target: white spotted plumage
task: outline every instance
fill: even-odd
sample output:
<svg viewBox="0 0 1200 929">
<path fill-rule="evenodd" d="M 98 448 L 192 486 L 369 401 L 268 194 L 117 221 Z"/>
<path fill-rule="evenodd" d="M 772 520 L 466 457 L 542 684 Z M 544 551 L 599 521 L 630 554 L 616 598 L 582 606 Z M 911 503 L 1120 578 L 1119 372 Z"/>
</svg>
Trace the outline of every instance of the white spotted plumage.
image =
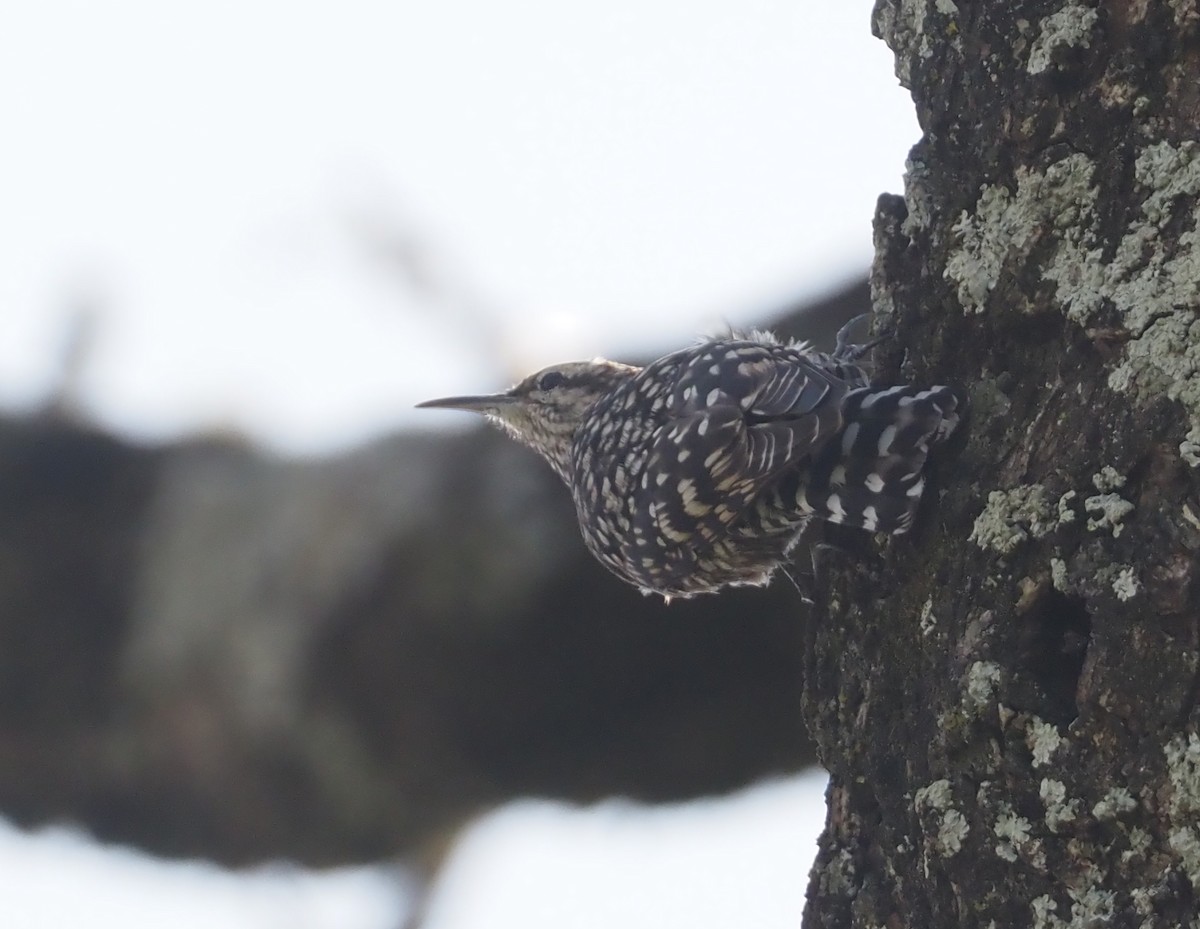
<svg viewBox="0 0 1200 929">
<path fill-rule="evenodd" d="M 811 517 L 880 532 L 901 533 L 910 529 L 924 486 L 924 466 L 929 449 L 947 438 L 956 427 L 958 399 L 948 387 L 871 387 L 865 371 L 854 362 L 863 350 L 839 342 L 839 350 L 830 356 L 753 332 L 749 336 L 714 339 L 663 357 L 641 369 L 605 361 L 559 365 L 537 373 L 504 394 L 433 401 L 429 404 L 481 411 L 545 457 L 571 488 L 585 542 L 594 555 L 613 572 L 646 592 L 681 598 L 733 585 L 766 583 Z"/>
</svg>

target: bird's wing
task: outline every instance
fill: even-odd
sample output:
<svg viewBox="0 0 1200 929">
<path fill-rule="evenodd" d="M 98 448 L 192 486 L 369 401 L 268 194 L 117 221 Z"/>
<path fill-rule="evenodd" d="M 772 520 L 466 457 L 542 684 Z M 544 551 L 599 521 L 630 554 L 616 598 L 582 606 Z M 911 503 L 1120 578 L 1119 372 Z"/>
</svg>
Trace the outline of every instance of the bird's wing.
<svg viewBox="0 0 1200 929">
<path fill-rule="evenodd" d="M 703 546 L 724 535 L 726 529 L 785 468 L 799 466 L 843 426 L 842 404 L 851 386 L 801 352 L 749 342 L 722 342 L 693 356 L 680 368 L 664 405 L 665 418 L 652 443 L 643 468 L 634 485 L 633 534 L 627 556 L 648 559 L 674 547 Z"/>
<path fill-rule="evenodd" d="M 705 450 L 705 461 L 720 447 L 728 454 L 729 466 L 756 486 L 772 478 L 783 469 L 808 457 L 843 427 L 843 400 L 853 387 L 828 368 L 799 350 L 750 342 L 712 344 L 680 371 L 674 390 L 666 405 L 669 419 L 682 424 L 700 417 L 695 433 L 686 437 Z M 699 428 L 704 419 L 710 420 L 709 428 Z M 721 464 L 717 457 L 710 468 Z"/>
</svg>

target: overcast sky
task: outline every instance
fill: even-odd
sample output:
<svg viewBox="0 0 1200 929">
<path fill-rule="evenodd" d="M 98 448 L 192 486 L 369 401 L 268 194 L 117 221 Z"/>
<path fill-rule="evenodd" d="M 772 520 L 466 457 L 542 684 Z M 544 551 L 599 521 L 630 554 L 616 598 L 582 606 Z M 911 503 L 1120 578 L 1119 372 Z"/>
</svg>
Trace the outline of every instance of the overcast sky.
<svg viewBox="0 0 1200 929">
<path fill-rule="evenodd" d="M 282 447 L 305 449 L 356 441 L 409 418 L 412 403 L 424 397 L 495 387 L 547 362 L 677 343 L 723 322 L 749 322 L 800 294 L 817 292 L 863 271 L 870 259 L 870 218 L 879 192 L 900 190 L 904 156 L 918 135 L 908 97 L 894 80 L 890 53 L 869 31 L 869 2 L 614 0 L 600 4 L 539 0 L 370 3 L 207 2 L 202 4 L 46 1 L 9 9 L 0 38 L 0 121 L 6 130 L 0 186 L 0 405 L 26 407 L 48 391 L 71 319 L 92 321 L 81 385 L 86 406 L 107 422 L 151 438 L 203 427 L 242 429 Z"/>
<path fill-rule="evenodd" d="M 331 450 L 415 420 L 411 405 L 424 397 L 493 389 L 546 362 L 675 345 L 722 323 L 744 323 L 864 272 L 871 256 L 870 218 L 879 192 L 901 192 L 904 157 L 919 135 L 908 96 L 893 79 L 891 53 L 869 34 L 870 0 L 608 0 L 602 3 L 466 0 L 315 3 L 44 0 L 9 6 L 0 37 L 0 408 L 27 409 L 50 391 L 72 321 L 84 320 L 87 350 L 76 387 L 84 411 L 135 437 L 163 440 L 194 429 L 237 430 L 283 450 Z M 822 815 L 820 777 L 663 815 L 621 809 L 576 813 L 532 803 L 504 811 L 471 834 L 440 898 L 436 929 L 474 929 L 486 911 L 490 929 L 589 926 L 571 899 L 623 926 L 728 926 L 761 903 L 756 928 L 797 924 L 811 842 Z M 99 925 L 108 899 L 121 929 L 180 924 L 187 913 L 226 927 L 297 926 L 298 883 L 260 890 L 206 868 L 191 872 L 90 848 L 65 835 L 31 840 L 6 832 L 0 845 L 0 895 L 19 926 Z M 302 898 L 312 926 L 380 926 L 393 902 L 374 875 L 351 874 Z M 448 424 L 451 416 L 425 412 L 424 423 Z M 550 877 L 574 896 L 553 898 Z"/>
</svg>

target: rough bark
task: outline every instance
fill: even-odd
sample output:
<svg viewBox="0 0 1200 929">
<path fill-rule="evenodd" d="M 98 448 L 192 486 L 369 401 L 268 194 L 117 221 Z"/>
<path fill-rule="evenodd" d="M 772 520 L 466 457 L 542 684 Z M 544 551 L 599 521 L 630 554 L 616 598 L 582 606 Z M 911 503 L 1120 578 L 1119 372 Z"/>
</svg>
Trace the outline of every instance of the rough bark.
<svg viewBox="0 0 1200 929">
<path fill-rule="evenodd" d="M 1195 2 L 985 2 L 978 0 L 878 0 L 873 27 L 896 54 L 898 76 L 912 91 L 923 134 L 910 156 L 904 197 L 881 197 L 876 219 L 875 305 L 893 318 L 897 336 L 881 353 L 883 377 L 961 385 L 971 398 L 972 419 L 963 445 L 940 462 L 925 521 L 915 536 L 876 543 L 838 536 L 856 555 L 834 554 L 806 650 L 805 715 L 830 775 L 828 820 L 810 882 L 806 927 L 1171 927 L 1200 925 L 1200 320 L 1200 43 Z"/>
</svg>

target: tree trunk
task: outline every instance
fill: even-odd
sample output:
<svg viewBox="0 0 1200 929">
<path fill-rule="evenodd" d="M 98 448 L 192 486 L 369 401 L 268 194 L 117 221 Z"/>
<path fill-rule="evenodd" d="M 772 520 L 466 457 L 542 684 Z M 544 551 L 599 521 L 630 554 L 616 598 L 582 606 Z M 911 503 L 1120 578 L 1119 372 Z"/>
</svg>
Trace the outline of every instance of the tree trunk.
<svg viewBox="0 0 1200 929">
<path fill-rule="evenodd" d="M 884 196 L 877 211 L 873 289 L 877 312 L 889 314 L 897 335 L 880 352 L 879 375 L 906 382 L 959 384 L 970 397 L 971 419 L 958 451 L 942 457 L 919 530 L 865 553 L 832 555 L 807 648 L 805 714 L 831 776 L 828 819 L 811 879 L 805 927 L 1200 927 L 1200 567 L 1200 293 L 1200 143 L 1200 20 L 1194 0 L 1091 3 L 878 0 L 873 27 L 895 52 L 899 78 L 912 91 L 923 133 L 909 160 L 905 197 Z M 840 534 L 842 545 L 869 544 Z"/>
</svg>

